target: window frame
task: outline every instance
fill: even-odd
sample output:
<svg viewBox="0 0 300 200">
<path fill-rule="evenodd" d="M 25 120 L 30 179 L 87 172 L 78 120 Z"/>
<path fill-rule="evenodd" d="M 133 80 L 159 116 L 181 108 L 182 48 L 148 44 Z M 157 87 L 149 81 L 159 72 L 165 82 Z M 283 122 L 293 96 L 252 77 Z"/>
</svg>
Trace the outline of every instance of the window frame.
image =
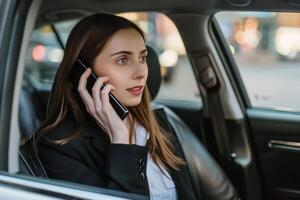
<svg viewBox="0 0 300 200">
<path fill-rule="evenodd" d="M 229 78 L 231 84 L 234 90 L 242 109 L 248 108 L 252 108 L 252 106 L 245 85 L 243 81 L 236 62 L 229 48 L 229 46 L 224 36 L 223 35 L 220 27 L 215 16 L 216 13 L 214 13 L 211 18 L 209 24 L 209 31 L 210 35 L 222 62 L 224 66 L 224 68 Z"/>
</svg>

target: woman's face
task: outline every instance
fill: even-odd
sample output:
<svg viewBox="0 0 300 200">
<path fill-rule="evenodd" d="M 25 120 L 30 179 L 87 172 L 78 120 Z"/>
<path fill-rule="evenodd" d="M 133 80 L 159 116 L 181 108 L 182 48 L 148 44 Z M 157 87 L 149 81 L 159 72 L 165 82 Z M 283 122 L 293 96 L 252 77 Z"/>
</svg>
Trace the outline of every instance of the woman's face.
<svg viewBox="0 0 300 200">
<path fill-rule="evenodd" d="M 93 68 L 94 73 L 98 76 L 109 76 L 110 79 L 106 82 L 114 86 L 115 90 L 111 93 L 122 103 L 126 106 L 135 106 L 139 104 L 141 100 L 143 91 L 145 86 L 148 74 L 148 67 L 146 61 L 147 52 L 146 48 L 145 43 L 142 37 L 136 30 L 132 29 L 122 29 L 114 34 L 107 42 L 99 55 L 96 57 Z M 142 89 L 138 88 L 142 87 Z"/>
</svg>

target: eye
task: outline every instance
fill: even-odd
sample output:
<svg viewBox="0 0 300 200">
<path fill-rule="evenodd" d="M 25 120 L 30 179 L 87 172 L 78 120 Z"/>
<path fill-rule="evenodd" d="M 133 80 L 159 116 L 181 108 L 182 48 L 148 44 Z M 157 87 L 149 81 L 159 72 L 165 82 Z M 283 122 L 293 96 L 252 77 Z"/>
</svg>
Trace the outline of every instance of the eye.
<svg viewBox="0 0 300 200">
<path fill-rule="evenodd" d="M 128 58 L 125 56 L 120 57 L 117 61 L 117 63 L 123 65 L 128 63 Z"/>
<path fill-rule="evenodd" d="M 140 59 L 140 62 L 143 63 L 145 63 L 147 58 L 147 55 L 144 56 L 143 55 Z"/>
</svg>

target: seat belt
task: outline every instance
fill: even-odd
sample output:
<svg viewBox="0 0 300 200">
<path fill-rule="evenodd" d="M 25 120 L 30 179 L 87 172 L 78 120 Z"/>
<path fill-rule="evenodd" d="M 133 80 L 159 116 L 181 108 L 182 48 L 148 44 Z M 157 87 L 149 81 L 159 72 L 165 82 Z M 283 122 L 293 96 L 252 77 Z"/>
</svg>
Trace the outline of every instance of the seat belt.
<svg viewBox="0 0 300 200">
<path fill-rule="evenodd" d="M 221 100 L 219 95 L 220 87 L 220 82 L 218 77 L 214 69 L 215 62 L 210 52 L 205 52 L 200 54 L 198 53 L 192 53 L 192 60 L 194 64 L 200 70 L 197 70 L 198 74 L 197 74 L 200 82 L 206 91 L 208 103 L 208 107 L 209 113 L 211 118 L 215 137 L 217 145 L 217 152 L 219 156 L 219 160 L 223 166 L 224 163 L 225 165 L 235 157 L 235 155 L 232 151 L 232 147 L 230 141 L 225 119 L 225 116 Z"/>
<path fill-rule="evenodd" d="M 232 161 L 232 159 L 236 157 L 235 153 L 233 153 L 228 131 L 226 124 L 224 112 L 222 104 L 219 95 L 219 93 L 214 91 L 209 91 L 207 92 L 207 96 L 209 103 L 208 102 L 209 110 L 212 122 L 216 140 L 217 145 L 218 149 L 218 153 L 220 157 L 222 163 Z"/>
</svg>

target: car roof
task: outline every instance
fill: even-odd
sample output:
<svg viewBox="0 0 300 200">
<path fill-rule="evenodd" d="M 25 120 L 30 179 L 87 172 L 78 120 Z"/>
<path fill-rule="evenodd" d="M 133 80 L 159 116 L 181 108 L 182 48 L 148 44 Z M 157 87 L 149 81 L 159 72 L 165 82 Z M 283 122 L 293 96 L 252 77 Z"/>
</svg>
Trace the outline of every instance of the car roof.
<svg viewBox="0 0 300 200">
<path fill-rule="evenodd" d="M 42 24 L 46 22 L 53 22 L 82 17 L 91 13 L 102 12 L 117 13 L 132 11 L 130 12 L 139 11 L 158 11 L 166 14 L 171 13 L 194 13 L 206 15 L 211 15 L 216 12 L 229 10 L 232 11 L 236 10 L 243 11 L 296 11 L 299 7 L 300 3 L 295 0 L 255 0 L 257 1 L 251 0 L 63 0 L 65 1 L 57 0 L 43 0 L 39 12 L 37 24 Z"/>
</svg>

